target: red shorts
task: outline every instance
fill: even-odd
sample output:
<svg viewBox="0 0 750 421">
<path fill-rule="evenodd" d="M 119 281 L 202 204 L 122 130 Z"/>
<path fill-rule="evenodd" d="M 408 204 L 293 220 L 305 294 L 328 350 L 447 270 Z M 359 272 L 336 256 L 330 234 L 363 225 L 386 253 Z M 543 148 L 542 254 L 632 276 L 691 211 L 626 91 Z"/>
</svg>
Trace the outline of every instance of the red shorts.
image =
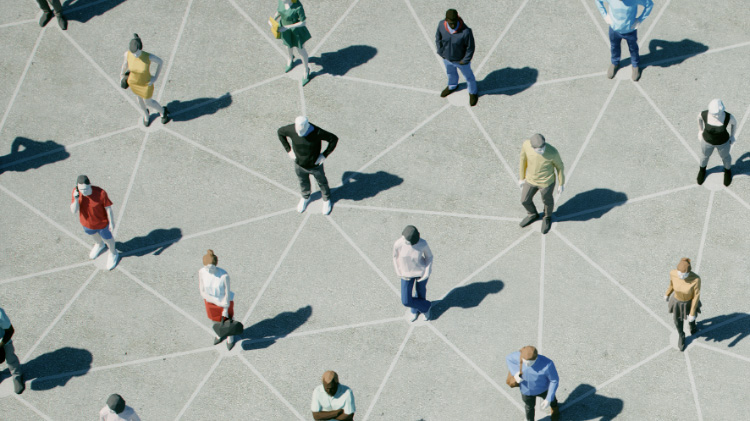
<svg viewBox="0 0 750 421">
<path fill-rule="evenodd" d="M 207 315 L 210 320 L 217 322 L 221 322 L 222 315 L 224 308 L 214 304 L 210 303 L 204 299 Z M 230 305 L 228 311 L 229 317 L 232 318 L 234 314 L 233 309 L 234 305 L 234 301 L 230 301 Z"/>
</svg>

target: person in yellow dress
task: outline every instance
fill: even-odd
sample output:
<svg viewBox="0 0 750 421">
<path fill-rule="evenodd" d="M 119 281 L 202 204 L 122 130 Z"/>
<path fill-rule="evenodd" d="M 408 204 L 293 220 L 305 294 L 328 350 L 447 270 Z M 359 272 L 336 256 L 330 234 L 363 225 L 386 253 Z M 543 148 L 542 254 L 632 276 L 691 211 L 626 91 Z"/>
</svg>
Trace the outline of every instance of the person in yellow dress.
<svg viewBox="0 0 750 421">
<path fill-rule="evenodd" d="M 167 124 L 170 120 L 168 113 L 167 107 L 162 107 L 157 101 L 152 98 L 154 89 L 154 84 L 158 79 L 163 62 L 159 57 L 142 50 L 143 46 L 142 42 L 138 34 L 135 34 L 129 45 L 129 50 L 125 52 L 123 64 L 121 68 L 121 78 L 127 77 L 127 85 L 138 97 L 138 103 L 144 112 L 143 123 L 147 128 L 150 124 L 150 116 L 148 106 L 158 111 L 161 117 L 162 124 Z M 153 76 L 151 75 L 150 68 L 151 63 L 155 63 L 157 67 Z"/>
</svg>

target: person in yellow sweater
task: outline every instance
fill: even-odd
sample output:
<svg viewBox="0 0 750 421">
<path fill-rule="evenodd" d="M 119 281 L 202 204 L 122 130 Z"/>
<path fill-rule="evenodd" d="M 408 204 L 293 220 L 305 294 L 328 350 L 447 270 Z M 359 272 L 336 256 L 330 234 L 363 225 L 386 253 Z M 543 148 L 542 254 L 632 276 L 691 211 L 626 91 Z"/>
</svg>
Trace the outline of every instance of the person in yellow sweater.
<svg viewBox="0 0 750 421">
<path fill-rule="evenodd" d="M 523 142 L 520 158 L 520 172 L 519 185 L 522 189 L 521 201 L 528 214 L 520 223 L 520 227 L 525 227 L 537 220 L 540 216 L 533 202 L 533 197 L 540 190 L 544 207 L 544 216 L 541 231 L 543 235 L 549 232 L 554 204 L 553 192 L 556 180 L 555 171 L 557 174 L 558 194 L 561 194 L 564 188 L 564 166 L 557 149 L 547 143 L 543 135 L 535 134 L 529 139 Z"/>
<path fill-rule="evenodd" d="M 673 319 L 678 332 L 678 347 L 680 351 L 684 351 L 684 344 L 685 336 L 683 328 L 685 318 L 689 322 L 691 336 L 697 332 L 696 317 L 700 310 L 701 305 L 700 298 L 701 278 L 691 270 L 690 258 L 682 258 L 678 264 L 676 270 L 671 270 L 669 276 L 670 280 L 670 284 L 665 294 L 664 298 L 668 303 L 669 312 L 673 314 Z"/>
<path fill-rule="evenodd" d="M 163 61 L 158 57 L 147 52 L 142 51 L 143 45 L 139 35 L 135 33 L 129 44 L 129 50 L 124 53 L 124 61 L 121 67 L 121 78 L 127 77 L 127 84 L 122 83 L 124 88 L 129 87 L 138 97 L 138 103 L 145 114 L 143 118 L 143 124 L 148 127 L 150 124 L 150 116 L 148 106 L 158 111 L 161 117 L 162 124 L 167 124 L 170 120 L 167 107 L 162 107 L 157 101 L 152 98 L 154 89 L 154 84 L 158 78 L 162 67 Z M 151 63 L 155 63 L 157 67 L 154 75 L 152 76 L 150 70 Z"/>
</svg>

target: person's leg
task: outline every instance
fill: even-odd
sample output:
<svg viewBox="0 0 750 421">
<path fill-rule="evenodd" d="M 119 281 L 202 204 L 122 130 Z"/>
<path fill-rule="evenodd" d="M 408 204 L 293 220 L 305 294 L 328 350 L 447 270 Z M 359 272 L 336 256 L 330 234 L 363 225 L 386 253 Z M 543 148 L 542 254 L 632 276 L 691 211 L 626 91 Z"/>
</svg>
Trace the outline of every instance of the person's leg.
<svg viewBox="0 0 750 421">
<path fill-rule="evenodd" d="M 143 122 L 147 127 L 150 123 L 150 116 L 149 111 L 143 98 L 139 96 L 137 96 L 137 101 L 139 105 L 144 113 Z"/>
<path fill-rule="evenodd" d="M 412 293 L 415 281 L 416 278 L 401 278 L 401 293 L 402 305 L 411 308 L 411 312 L 415 315 L 418 311 L 413 303 L 414 299 Z"/>
<path fill-rule="evenodd" d="M 708 162 L 710 157 L 715 149 L 714 145 L 712 145 L 705 141 L 701 141 L 701 148 L 702 156 L 700 162 L 700 167 L 707 167 Z"/>
<path fill-rule="evenodd" d="M 307 52 L 305 48 L 301 48 L 297 48 L 298 51 L 302 59 L 303 64 L 306 72 L 309 73 L 309 57 Z"/>
<path fill-rule="evenodd" d="M 12 377 L 17 377 L 22 375 L 21 369 L 20 362 L 15 352 L 12 339 L 4 345 L 4 348 L 6 356 L 6 362 L 10 371 Z"/>
<path fill-rule="evenodd" d="M 637 31 L 633 31 L 626 34 L 622 34 L 621 37 L 625 39 L 628 45 L 631 57 L 631 66 L 634 68 L 639 68 L 640 64 L 639 47 L 637 41 Z M 618 44 L 619 47 L 619 41 Z"/>
<path fill-rule="evenodd" d="M 429 310 L 431 306 L 431 302 L 426 299 L 426 289 L 428 278 L 423 281 L 417 281 L 415 287 L 417 297 L 413 299 L 413 304 L 419 312 L 426 314 Z"/>
<path fill-rule="evenodd" d="M 621 54 L 621 42 L 622 38 L 620 34 L 609 27 L 610 50 L 611 52 L 611 63 L 616 66 L 620 66 L 619 65 Z"/>
<path fill-rule="evenodd" d="M 303 168 L 296 163 L 294 164 L 295 172 L 299 181 L 301 192 L 302 198 L 306 200 L 310 198 L 311 190 L 311 186 L 309 176 L 309 171 Z"/>
<path fill-rule="evenodd" d="M 527 182 L 525 182 L 522 189 L 521 200 L 522 204 L 526 210 L 529 216 L 536 215 L 538 216 L 538 212 L 533 202 L 533 198 L 539 188 Z"/>
<path fill-rule="evenodd" d="M 476 95 L 478 91 L 477 85 L 474 73 L 473 72 L 470 63 L 468 63 L 463 65 L 459 65 L 458 68 L 460 70 L 467 82 L 469 94 L 472 94 Z"/>
<path fill-rule="evenodd" d="M 37 0 L 37 2 L 40 8 L 43 12 L 48 13 L 52 12 L 47 1 L 48 0 Z"/>
<path fill-rule="evenodd" d="M 678 348 L 681 352 L 682 351 L 684 350 L 684 346 L 685 336 L 683 326 L 683 319 L 675 319 L 675 325 L 677 329 L 678 335 Z"/>
<path fill-rule="evenodd" d="M 731 150 L 731 145 L 729 141 L 728 141 L 721 145 L 715 146 L 715 148 L 718 152 L 718 153 L 722 160 L 725 170 L 730 170 L 732 165 L 730 152 Z"/>
<path fill-rule="evenodd" d="M 554 183 L 550 185 L 541 189 L 540 189 L 543 205 L 544 203 L 544 218 L 551 218 L 553 212 L 554 206 L 554 196 L 553 196 L 555 185 Z"/>
<path fill-rule="evenodd" d="M 322 198 L 325 202 L 330 200 L 330 190 L 327 179 L 324 172 L 324 164 L 320 164 L 310 170 L 316 180 L 321 191 Z"/>
<path fill-rule="evenodd" d="M 522 400 L 525 405 L 525 413 L 527 421 L 534 421 L 535 412 L 536 396 L 528 396 L 521 393 Z"/>
<path fill-rule="evenodd" d="M 559 406 L 556 396 L 550 403 L 551 413 L 551 421 L 558 421 L 560 417 L 560 413 Z M 545 395 L 546 397 L 546 392 Z"/>
<path fill-rule="evenodd" d="M 164 115 L 164 107 L 161 106 L 157 101 L 152 98 L 150 98 L 145 100 L 145 105 L 154 109 L 162 116 Z"/>
<path fill-rule="evenodd" d="M 451 90 L 456 90 L 458 83 L 458 73 L 457 68 L 455 64 L 445 59 L 443 59 L 444 64 L 446 68 L 446 72 L 448 76 L 448 88 Z"/>
</svg>

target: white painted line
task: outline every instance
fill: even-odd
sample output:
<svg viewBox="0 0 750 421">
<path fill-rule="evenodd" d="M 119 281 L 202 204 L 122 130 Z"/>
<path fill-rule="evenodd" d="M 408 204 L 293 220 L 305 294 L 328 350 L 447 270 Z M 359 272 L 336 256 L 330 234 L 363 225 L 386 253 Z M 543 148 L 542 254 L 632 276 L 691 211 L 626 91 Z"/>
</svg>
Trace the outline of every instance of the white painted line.
<svg viewBox="0 0 750 421">
<path fill-rule="evenodd" d="M 638 368 L 673 348 L 670 344 L 664 348 L 636 364 L 621 372 L 612 378 L 595 387 L 591 390 L 572 401 L 568 402 L 566 400 L 565 404 L 560 407 L 561 411 L 564 411 L 599 391 L 608 385 L 618 380 Z"/>
<path fill-rule="evenodd" d="M 747 317 L 750 316 L 750 314 L 741 314 L 729 320 L 727 320 L 712 326 L 701 330 L 695 335 L 691 335 L 691 337 L 697 336 L 703 336 L 707 333 L 716 329 L 721 328 L 729 324 L 731 324 Z"/>
<path fill-rule="evenodd" d="M 38 20 L 36 19 L 28 19 L 26 20 L 8 23 L 0 25 L 0 29 L 24 24 L 36 22 Z"/>
<path fill-rule="evenodd" d="M 520 222 L 521 218 L 486 215 L 467 214 L 447 212 L 426 210 L 379 207 L 377 206 L 357 205 L 337 202 L 335 207 L 342 208 L 358 209 L 365 210 L 415 214 L 464 218 L 486 220 L 514 222 Z"/>
<path fill-rule="evenodd" d="M 382 272 L 363 251 L 359 248 L 351 237 L 329 216 L 327 219 L 362 258 L 373 270 L 385 283 L 396 295 L 400 297 L 400 292 Z"/>
<path fill-rule="evenodd" d="M 715 191 L 711 190 L 705 218 L 698 253 L 696 260 L 696 272 L 700 273 L 700 269 L 703 255 L 704 248 L 708 231 L 709 223 L 713 204 L 715 195 Z"/>
<path fill-rule="evenodd" d="M 53 328 L 59 321 L 81 294 L 97 274 L 100 270 L 96 268 L 87 279 L 79 288 L 70 300 L 66 304 L 60 312 L 45 330 L 26 354 L 21 361 L 27 363 L 32 354 Z"/>
<path fill-rule="evenodd" d="M 410 1 L 411 0 L 404 0 L 406 5 L 418 27 L 422 33 L 427 43 L 429 49 L 437 60 L 438 65 L 440 69 L 444 69 L 444 65 L 443 60 L 437 53 L 436 47 L 433 43 L 433 39 L 429 36 L 424 26 L 419 18 Z"/>
<path fill-rule="evenodd" d="M 598 72 L 580 75 L 566 77 L 553 79 L 531 83 L 500 88 L 482 92 L 481 95 L 486 95 L 497 94 L 510 91 L 523 90 L 527 88 L 538 87 L 548 85 L 568 82 L 583 79 L 603 76 L 607 73 L 603 71 L 602 72 Z"/>
<path fill-rule="evenodd" d="M 658 107 L 655 103 L 646 92 L 638 83 L 632 84 L 637 88 L 642 95 L 662 119 L 664 122 L 680 141 L 688 152 L 693 157 L 696 162 L 701 161 L 697 155 L 687 142 L 671 123 Z"/>
<path fill-rule="evenodd" d="M 735 139 L 739 138 L 743 128 L 744 128 L 745 124 L 750 116 L 750 106 L 749 106 L 743 116 L 740 123 L 739 124 L 734 135 Z"/>
<path fill-rule="evenodd" d="M 208 153 L 234 166 L 239 169 L 265 181 L 270 184 L 295 196 L 299 197 L 300 193 L 293 190 L 249 168 L 229 158 L 224 155 L 205 146 L 185 136 L 166 127 L 162 127 L 163 130 L 203 151 Z"/>
<path fill-rule="evenodd" d="M 657 315 L 631 292 L 615 279 L 600 266 L 578 248 L 557 230 L 552 231 L 569 246 L 573 250 L 577 253 L 592 266 L 615 285 L 632 300 L 642 308 L 657 321 L 668 330 L 671 331 L 675 328 L 670 325 Z"/>
<path fill-rule="evenodd" d="M 476 70 L 476 74 L 480 74 L 482 69 L 487 62 L 495 51 L 499 45 L 501 41 L 507 33 L 522 11 L 525 7 L 529 0 L 525 0 L 516 11 L 506 26 L 489 51 L 486 56 L 479 65 Z"/>
<path fill-rule="evenodd" d="M 183 33 L 186 25 L 193 2 L 193 0 L 189 0 L 188 4 L 184 13 L 182 21 L 171 53 L 164 74 L 160 77 L 162 81 L 161 86 L 157 95 L 157 102 L 161 101 L 163 93 L 168 81 L 168 77 L 171 71 L 174 61 L 181 39 Z"/>
<path fill-rule="evenodd" d="M 129 197 L 137 175 L 138 171 L 146 146 L 149 136 L 150 132 L 146 132 L 145 134 L 134 165 L 122 204 L 120 207 L 119 212 L 114 230 L 112 234 L 115 238 L 120 227 L 123 216 L 126 209 Z"/>
<path fill-rule="evenodd" d="M 36 277 L 55 273 L 72 269 L 80 267 L 89 266 L 94 264 L 93 260 L 87 260 L 87 261 L 65 266 L 47 270 L 7 279 L 3 280 L 0 280 L 0 285 L 22 280 L 28 279 Z"/>
<path fill-rule="evenodd" d="M 697 389 L 692 369 L 691 360 L 690 362 L 689 352 L 684 352 L 685 362 L 686 360 L 687 371 L 691 386 L 693 396 L 699 421 L 703 421 L 703 417 L 698 395 Z"/>
<path fill-rule="evenodd" d="M 352 3 L 342 15 L 335 23 L 325 35 L 321 40 L 314 48 L 309 56 L 315 56 L 318 52 L 324 43 L 343 21 L 353 8 L 358 4 L 359 0 L 354 0 Z"/>
<path fill-rule="evenodd" d="M 505 390 L 499 385 L 483 370 L 477 366 L 474 362 L 446 337 L 432 324 L 428 322 L 426 325 L 456 353 L 461 358 L 468 364 L 482 377 L 499 392 L 522 413 L 524 413 L 524 407 Z"/>
<path fill-rule="evenodd" d="M 279 336 L 272 336 L 260 338 L 243 340 L 242 343 L 249 344 L 262 343 L 264 342 L 275 341 L 283 339 L 295 338 L 331 332 L 358 328 L 396 322 L 404 322 L 404 316 L 399 316 L 397 317 L 389 318 L 353 324 L 331 327 L 300 332 L 295 332 Z"/>
<path fill-rule="evenodd" d="M 306 104 L 303 86 L 301 81 L 302 80 L 298 81 L 298 88 L 300 96 L 301 114 L 303 116 L 307 116 Z"/>
<path fill-rule="evenodd" d="M 659 21 L 666 10 L 671 1 L 672 0 L 666 0 L 656 17 L 654 19 L 651 25 L 645 35 L 640 38 L 640 42 L 638 43 L 639 47 L 643 47 L 644 43 L 649 37 L 651 33 L 656 26 Z"/>
<path fill-rule="evenodd" d="M 8 116 L 13 105 L 16 99 L 30 67 L 32 63 L 34 57 L 39 46 L 42 38 L 45 32 L 46 28 L 43 28 L 40 32 L 38 37 L 30 54 L 27 60 L 26 64 L 22 73 L 19 79 L 15 89 L 9 101 L 0 123 L 0 134 L 3 129 Z"/>
<path fill-rule="evenodd" d="M 269 389 L 299 420 L 306 420 L 283 396 L 242 354 L 238 354 L 240 359 Z"/>
<path fill-rule="evenodd" d="M 50 417 L 43 413 L 35 407 L 30 403 L 24 399 L 19 395 L 14 394 L 13 397 L 35 413 L 44 419 L 48 421 L 54 421 Z"/>
<path fill-rule="evenodd" d="M 197 387 L 176 417 L 175 420 L 176 421 L 180 420 L 193 401 L 201 391 L 203 387 L 221 362 L 223 358 L 220 353 L 216 360 Z"/>
<path fill-rule="evenodd" d="M 262 28 L 233 0 L 228 0 L 229 2 L 255 29 L 280 55 L 286 59 L 288 58 L 287 53 L 280 47 L 278 42 L 274 39 L 269 36 L 270 29 L 266 28 Z"/>
<path fill-rule="evenodd" d="M 725 188 L 724 191 L 726 192 L 736 199 L 742 205 L 749 210 L 750 210 L 750 204 L 749 204 L 735 193 L 731 190 Z"/>
<path fill-rule="evenodd" d="M 598 19 L 601 18 L 601 14 L 595 15 L 589 5 L 590 1 L 588 0 L 580 0 L 586 10 L 587 14 L 588 14 L 597 30 L 602 37 L 606 45 L 609 46 L 610 44 L 609 36 L 604 31 L 601 27 L 599 23 Z"/>
<path fill-rule="evenodd" d="M 267 278 L 247 312 L 243 318 L 241 323 L 246 324 L 249 318 L 266 290 L 277 273 L 289 252 L 299 236 L 310 217 L 311 213 L 308 211 L 291 239 L 284 250 L 272 271 Z"/>
<path fill-rule="evenodd" d="M 546 235 L 541 235 L 541 249 L 540 280 L 539 303 L 538 328 L 538 337 L 536 347 L 539 353 L 542 353 L 542 346 L 544 314 L 544 292 L 545 270 L 546 241 Z"/>
<path fill-rule="evenodd" d="M 79 237 L 75 235 L 43 213 L 39 210 L 9 190 L 5 186 L 0 185 L 0 190 L 1 190 L 10 196 L 46 221 L 71 238 L 88 249 L 91 247 L 91 244 L 85 241 Z"/>
<path fill-rule="evenodd" d="M 376 85 L 401 89 L 424 93 L 432 95 L 439 95 L 441 92 L 427 89 L 403 85 L 366 79 L 345 75 L 339 76 L 335 76 L 327 74 L 320 75 L 330 77 L 336 79 L 342 79 Z"/>
<path fill-rule="evenodd" d="M 376 393 L 373 398 L 367 411 L 363 419 L 365 421 L 367 421 L 383 390 L 399 359 L 414 330 L 415 325 L 411 324 L 401 344 L 388 369 Z"/>
<path fill-rule="evenodd" d="M 712 346 L 706 344 L 698 341 L 694 341 L 690 343 L 690 346 L 695 345 L 712 351 L 741 360 L 746 362 L 750 362 L 750 358 L 722 349 Z"/>
<path fill-rule="evenodd" d="M 598 115 L 577 155 L 566 176 L 566 185 L 568 185 L 576 167 L 583 155 L 584 151 L 591 140 L 599 124 L 621 81 L 621 79 L 617 79 L 614 84 Z"/>
<path fill-rule="evenodd" d="M 511 182 L 515 185 L 516 181 L 516 175 L 512 170 L 510 166 L 497 147 L 492 139 L 471 108 L 466 107 L 466 109 L 480 131 L 483 135 L 490 146 L 493 150 L 500 161 L 511 178 Z"/>
</svg>

